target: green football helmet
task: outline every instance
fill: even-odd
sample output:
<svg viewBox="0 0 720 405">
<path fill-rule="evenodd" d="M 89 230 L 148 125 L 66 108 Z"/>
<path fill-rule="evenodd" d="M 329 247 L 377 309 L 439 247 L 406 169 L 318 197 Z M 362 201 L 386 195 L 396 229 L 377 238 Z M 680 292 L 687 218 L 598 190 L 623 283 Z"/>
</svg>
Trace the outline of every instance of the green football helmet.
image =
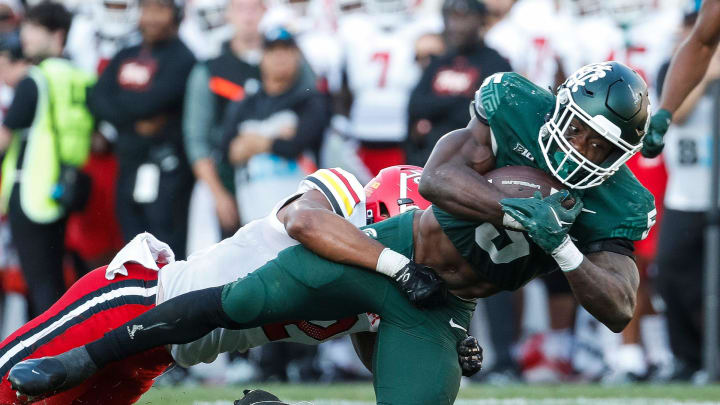
<svg viewBox="0 0 720 405">
<path fill-rule="evenodd" d="M 642 147 L 642 140 L 648 129 L 650 113 L 650 105 L 647 85 L 637 73 L 622 63 L 612 61 L 587 65 L 574 72 L 557 90 L 555 110 L 548 122 L 541 128 L 538 140 L 548 167 L 556 178 L 570 188 L 585 189 L 599 185 L 613 174 Z M 614 145 L 614 150 L 605 161 L 599 164 L 594 163 L 578 152 L 564 136 L 573 118 L 578 118 Z"/>
</svg>

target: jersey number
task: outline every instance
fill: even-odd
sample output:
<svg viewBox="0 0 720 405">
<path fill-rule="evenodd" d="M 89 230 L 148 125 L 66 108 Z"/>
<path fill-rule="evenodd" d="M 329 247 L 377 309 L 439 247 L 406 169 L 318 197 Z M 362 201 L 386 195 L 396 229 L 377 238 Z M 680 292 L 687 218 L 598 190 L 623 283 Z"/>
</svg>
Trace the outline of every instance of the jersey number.
<svg viewBox="0 0 720 405">
<path fill-rule="evenodd" d="M 680 139 L 678 143 L 679 149 L 679 161 L 680 165 L 692 165 L 697 164 L 698 160 L 698 150 L 696 141 L 692 139 Z"/>
<path fill-rule="evenodd" d="M 513 231 L 502 228 L 498 228 L 489 223 L 484 223 L 476 228 L 475 233 L 475 241 L 482 249 L 486 251 L 493 263 L 498 264 L 511 262 L 521 257 L 528 255 L 530 251 L 529 243 L 525 237 L 521 232 Z"/>
<path fill-rule="evenodd" d="M 383 88 L 386 84 L 390 60 L 390 53 L 386 51 L 384 52 L 377 52 L 372 55 L 371 61 L 375 62 L 376 61 L 380 62 L 381 66 L 381 73 L 378 82 L 378 87 Z"/>
<path fill-rule="evenodd" d="M 286 327 L 294 324 L 297 328 L 308 336 L 316 340 L 321 341 L 328 339 L 338 334 L 348 331 L 356 324 L 358 319 L 354 316 L 339 320 L 325 327 L 305 321 L 287 322 L 281 322 L 265 325 L 262 328 L 269 341 L 276 341 L 288 338 L 290 337 Z"/>
</svg>

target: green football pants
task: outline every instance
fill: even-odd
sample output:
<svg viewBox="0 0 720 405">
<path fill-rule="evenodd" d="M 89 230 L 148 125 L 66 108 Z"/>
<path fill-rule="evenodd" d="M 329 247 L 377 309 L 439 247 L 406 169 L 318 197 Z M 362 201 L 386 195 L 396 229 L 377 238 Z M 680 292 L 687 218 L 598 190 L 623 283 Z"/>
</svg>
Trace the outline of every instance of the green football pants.
<svg viewBox="0 0 720 405">
<path fill-rule="evenodd" d="M 252 328 L 275 322 L 298 320 L 335 320 L 365 312 L 374 312 L 381 316 L 373 361 L 375 391 L 378 404 L 452 404 L 458 392 L 461 374 L 456 349 L 457 343 L 465 337 L 475 303 L 452 296 L 444 306 L 431 310 L 420 310 L 414 307 L 387 277 L 361 269 L 324 260 L 301 246 L 295 246 L 281 252 L 277 258 L 244 278 L 225 286 L 222 295 L 222 306 L 227 315 L 243 328 Z M 388 247 L 408 256 L 412 256 L 412 235 L 413 213 L 409 212 L 371 226 L 366 232 Z"/>
</svg>

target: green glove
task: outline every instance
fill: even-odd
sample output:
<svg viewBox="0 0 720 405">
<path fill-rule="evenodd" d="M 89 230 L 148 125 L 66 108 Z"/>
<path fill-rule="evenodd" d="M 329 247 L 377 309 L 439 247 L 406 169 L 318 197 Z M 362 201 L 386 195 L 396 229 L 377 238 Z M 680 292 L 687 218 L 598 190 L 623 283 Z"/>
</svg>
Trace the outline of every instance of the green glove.
<svg viewBox="0 0 720 405">
<path fill-rule="evenodd" d="M 653 158 L 659 155 L 662 151 L 664 147 L 664 142 L 663 138 L 672 120 L 672 115 L 668 110 L 660 109 L 651 117 L 648 132 L 643 140 L 643 145 L 641 151 L 642 155 L 647 158 Z"/>
<path fill-rule="evenodd" d="M 532 198 L 506 198 L 501 200 L 502 210 L 523 225 L 531 239 L 547 253 L 552 254 L 559 246 L 565 242 L 570 228 L 581 211 L 584 203 L 576 196 L 574 205 L 571 209 L 567 209 L 562 206 L 562 202 L 570 196 L 568 191 L 564 190 L 555 193 L 543 199 L 540 192 L 536 192 Z"/>
</svg>

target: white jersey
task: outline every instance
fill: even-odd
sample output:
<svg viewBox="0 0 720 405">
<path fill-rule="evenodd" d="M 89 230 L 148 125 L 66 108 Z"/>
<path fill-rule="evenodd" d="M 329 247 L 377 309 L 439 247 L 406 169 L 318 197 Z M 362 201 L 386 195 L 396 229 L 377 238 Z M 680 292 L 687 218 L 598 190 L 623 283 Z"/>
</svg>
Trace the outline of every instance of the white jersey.
<svg viewBox="0 0 720 405">
<path fill-rule="evenodd" d="M 524 0 L 516 3 L 505 18 L 499 22 L 488 31 L 484 38 L 487 45 L 495 49 L 503 56 L 508 59 L 514 71 L 518 72 L 543 88 L 555 87 L 556 75 L 560 68 L 566 75 L 572 72 L 572 56 L 576 51 L 571 40 L 570 42 L 573 17 L 569 13 L 557 9 L 555 0 Z"/>
<path fill-rule="evenodd" d="M 683 211 L 704 211 L 708 209 L 710 204 L 712 133 L 712 121 L 715 116 L 713 99 L 711 95 L 707 93 L 700 99 L 684 123 L 679 125 L 675 124 L 670 127 L 665 137 L 664 157 L 668 176 L 668 180 L 664 203 L 666 208 Z"/>
<path fill-rule="evenodd" d="M 654 104 L 657 99 L 654 89 L 656 85 L 657 74 L 661 65 L 671 56 L 672 47 L 668 45 L 674 43 L 675 34 L 680 24 L 680 14 L 678 10 L 669 9 L 665 10 L 652 11 L 645 17 L 625 29 L 620 28 L 611 18 L 602 16 L 584 18 L 581 24 L 577 28 L 574 36 L 578 42 L 578 51 L 576 55 L 581 59 L 576 62 L 578 68 L 585 64 L 608 60 L 614 60 L 624 63 L 640 74 L 649 86 L 651 103 Z"/>
<path fill-rule="evenodd" d="M 178 295 L 192 291 L 227 284 L 245 276 L 276 257 L 280 251 L 298 243 L 288 235 L 276 215 L 281 207 L 306 191 L 313 189 L 323 192 L 336 213 L 344 217 L 357 226 L 364 226 L 366 216 L 364 190 L 355 177 L 341 169 L 322 169 L 303 179 L 296 193 L 280 201 L 268 216 L 245 225 L 236 234 L 205 250 L 192 255 L 185 261 L 174 262 L 162 268 L 159 274 L 158 304 Z M 367 314 L 361 314 L 347 319 L 336 321 L 298 322 L 268 325 L 264 327 L 244 330 L 233 330 L 217 329 L 200 339 L 188 344 L 172 345 L 171 354 L 177 363 L 186 367 L 202 362 L 211 363 L 221 352 L 242 351 L 274 341 L 284 341 L 308 344 L 317 344 L 329 339 L 345 334 L 371 330 L 371 317 Z M 331 324 L 339 323 L 342 327 L 326 328 Z"/>
<path fill-rule="evenodd" d="M 98 27 L 98 22 L 94 21 L 92 16 L 81 14 L 74 18 L 68 37 L 66 51 L 73 62 L 80 68 L 89 73 L 95 74 L 99 74 L 118 51 L 124 48 L 139 44 L 141 40 L 140 34 L 136 31 L 129 34 L 117 37 L 113 37 L 103 36 Z"/>
<path fill-rule="evenodd" d="M 407 113 L 409 96 L 419 79 L 421 72 L 415 61 L 415 43 L 422 34 L 439 32 L 441 25 L 429 20 L 410 20 L 406 23 L 397 25 L 390 29 L 386 29 L 375 23 L 372 18 L 366 15 L 352 15 L 341 20 L 339 32 L 345 54 L 344 61 L 348 84 L 353 96 L 353 101 L 350 113 L 350 134 L 360 140 L 375 142 L 399 142 L 405 140 L 407 132 Z"/>
</svg>

